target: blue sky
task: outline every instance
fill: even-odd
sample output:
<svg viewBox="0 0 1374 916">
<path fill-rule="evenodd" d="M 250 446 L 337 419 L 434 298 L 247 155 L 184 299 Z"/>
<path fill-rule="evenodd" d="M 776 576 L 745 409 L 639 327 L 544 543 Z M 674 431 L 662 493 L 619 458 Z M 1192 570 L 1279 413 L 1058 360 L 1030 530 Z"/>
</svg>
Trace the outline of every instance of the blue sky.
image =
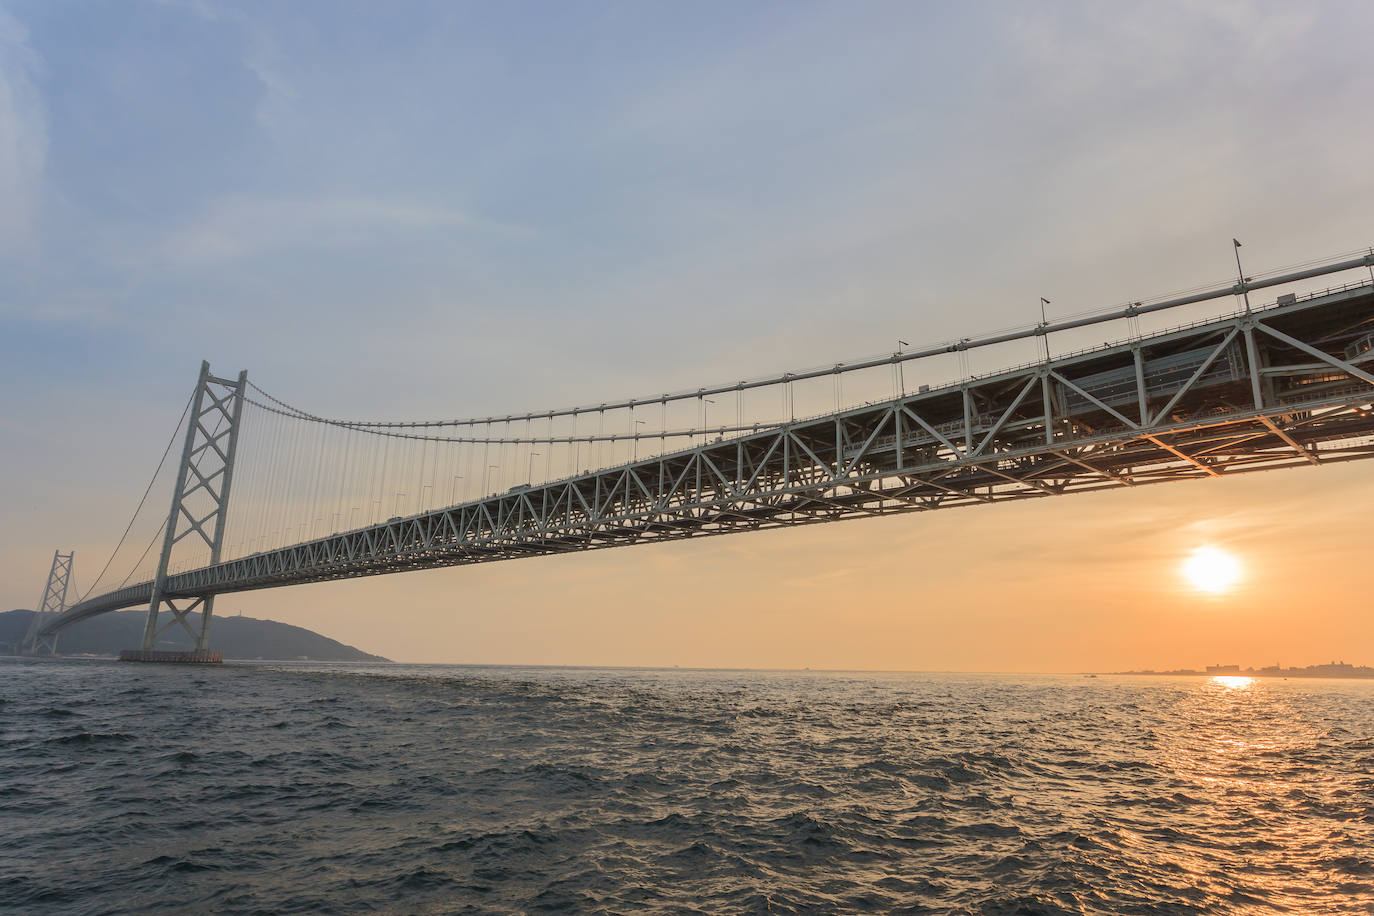
<svg viewBox="0 0 1374 916">
<path fill-rule="evenodd" d="M 52 547 L 73 540 L 104 559 L 205 357 L 323 413 L 399 417 L 501 413 L 670 390 L 883 351 L 897 338 L 934 342 L 1030 321 L 1040 294 L 1068 313 L 1228 278 L 1233 234 L 1258 266 L 1276 266 L 1374 244 L 1374 126 L 1368 117 L 1374 8 L 1364 3 L 396 3 L 71 2 L 0 0 L 0 451 L 8 471 L 0 481 L 0 606 L 29 605 Z"/>
</svg>

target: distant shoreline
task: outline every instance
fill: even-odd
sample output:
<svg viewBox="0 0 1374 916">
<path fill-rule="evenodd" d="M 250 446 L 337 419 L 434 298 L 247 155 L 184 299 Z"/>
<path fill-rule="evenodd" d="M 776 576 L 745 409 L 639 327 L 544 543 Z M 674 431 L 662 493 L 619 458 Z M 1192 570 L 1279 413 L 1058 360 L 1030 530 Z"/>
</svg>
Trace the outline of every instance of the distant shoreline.
<svg viewBox="0 0 1374 916">
<path fill-rule="evenodd" d="M 1349 665 L 1343 662 L 1333 662 L 1328 664 L 1289 668 L 1270 666 L 1262 668 L 1243 668 L 1233 665 L 1210 666 L 1202 670 L 1193 669 L 1155 670 L 1151 669 L 1115 672 L 1110 673 L 1120 675 L 1153 676 L 1265 677 L 1324 679 L 1374 679 L 1374 667 Z"/>
</svg>

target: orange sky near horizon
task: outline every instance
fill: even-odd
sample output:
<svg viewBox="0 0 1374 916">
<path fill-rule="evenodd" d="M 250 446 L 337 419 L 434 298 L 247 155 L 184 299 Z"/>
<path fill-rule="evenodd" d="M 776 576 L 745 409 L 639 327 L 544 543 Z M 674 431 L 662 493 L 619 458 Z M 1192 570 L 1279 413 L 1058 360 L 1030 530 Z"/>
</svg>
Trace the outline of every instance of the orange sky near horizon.
<svg viewBox="0 0 1374 916">
<path fill-rule="evenodd" d="M 203 358 L 321 416 L 392 420 L 519 415 L 757 377 L 956 341 L 1235 282 L 1238 254 L 1251 275 L 1374 248 L 1374 122 L 1368 117 L 1374 4 L 1353 2 L 938 4 L 489 4 L 475 17 L 442 3 L 399 18 L 381 4 L 332 7 L 326 22 L 309 4 L 239 4 L 234 16 L 210 14 L 216 3 L 66 4 L 0 1 L 0 514 L 0 611 L 38 601 L 54 548 L 76 551 L 77 590 L 121 582 L 166 515 L 170 481 L 134 513 Z M 284 620 L 402 662 L 1064 672 L 1374 661 L 1364 523 L 1374 490 L 1374 462 L 1356 462 L 225 595 L 216 612 Z M 909 391 L 1040 359 L 1040 339 L 908 363 L 897 383 Z M 1234 554 L 1244 571 L 1234 588 L 1211 594 L 1188 583 L 1181 566 L 1202 545 Z M 472 498 L 534 477 L 527 449 L 488 486 L 486 449 L 461 472 Z M 1050 334 L 1054 356 L 1134 334 L 1124 321 Z M 1231 310 L 1226 297 L 1136 319 L 1146 333 Z M 1311 278 L 1292 292 L 1374 280 L 1374 270 Z M 846 404 L 891 396 L 884 366 L 873 394 L 842 378 Z M 416 478 L 407 500 L 445 488 Z M 274 518 L 273 530 L 323 519 Z"/>
<path fill-rule="evenodd" d="M 514 664 L 1057 672 L 1192 668 L 1219 663 L 1305 665 L 1337 659 L 1374 664 L 1374 621 L 1368 613 L 1362 543 L 1364 509 L 1374 495 L 1374 465 L 1359 461 L 1317 469 L 1291 469 L 949 511 L 938 511 L 429 571 L 221 597 L 217 613 L 267 617 L 307 627 L 397 661 Z M 1242 564 L 1242 578 L 1233 589 L 1216 595 L 1193 587 L 1182 572 L 1189 553 L 1205 544 L 1227 551 Z"/>
</svg>

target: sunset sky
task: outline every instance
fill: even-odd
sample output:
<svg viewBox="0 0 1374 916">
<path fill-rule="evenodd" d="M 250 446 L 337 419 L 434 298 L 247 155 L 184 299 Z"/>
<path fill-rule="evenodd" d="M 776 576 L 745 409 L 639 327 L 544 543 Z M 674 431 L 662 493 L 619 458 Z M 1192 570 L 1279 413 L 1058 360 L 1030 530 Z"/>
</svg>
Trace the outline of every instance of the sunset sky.
<svg viewBox="0 0 1374 916">
<path fill-rule="evenodd" d="M 1234 279 L 1233 236 L 1256 271 L 1374 246 L 1374 121 L 1369 117 L 1374 7 L 1365 2 L 1049 3 L 235 3 L 205 0 L 87 4 L 0 0 L 0 611 L 36 603 L 54 547 L 77 550 L 77 582 L 89 582 L 116 542 L 205 358 L 325 415 L 413 418 L 505 414 L 675 390 L 811 366 L 1031 323 L 1045 295 L 1053 317 Z M 522 561 L 221 597 L 217 611 L 289 621 L 400 661 L 1052 671 L 1374 660 L 1365 521 L 1374 502 L 1374 461 L 1331 467 Z M 1242 569 L 1236 588 L 1207 594 L 1181 575 L 1187 555 L 1204 544 L 1232 554 Z M 1032 359 L 1027 348 L 988 357 L 978 370 Z"/>
</svg>

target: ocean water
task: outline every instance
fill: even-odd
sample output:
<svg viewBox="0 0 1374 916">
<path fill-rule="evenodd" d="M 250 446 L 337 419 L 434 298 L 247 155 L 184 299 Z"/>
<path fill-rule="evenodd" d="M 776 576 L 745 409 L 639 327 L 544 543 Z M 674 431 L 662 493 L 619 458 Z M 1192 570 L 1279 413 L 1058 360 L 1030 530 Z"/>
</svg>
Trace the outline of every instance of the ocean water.
<svg viewBox="0 0 1374 916">
<path fill-rule="evenodd" d="M 1374 913 L 1374 682 L 776 672 L 242 664 L 212 668 L 0 660 L 0 911 L 47 913 L 1044 913 Z"/>
</svg>

